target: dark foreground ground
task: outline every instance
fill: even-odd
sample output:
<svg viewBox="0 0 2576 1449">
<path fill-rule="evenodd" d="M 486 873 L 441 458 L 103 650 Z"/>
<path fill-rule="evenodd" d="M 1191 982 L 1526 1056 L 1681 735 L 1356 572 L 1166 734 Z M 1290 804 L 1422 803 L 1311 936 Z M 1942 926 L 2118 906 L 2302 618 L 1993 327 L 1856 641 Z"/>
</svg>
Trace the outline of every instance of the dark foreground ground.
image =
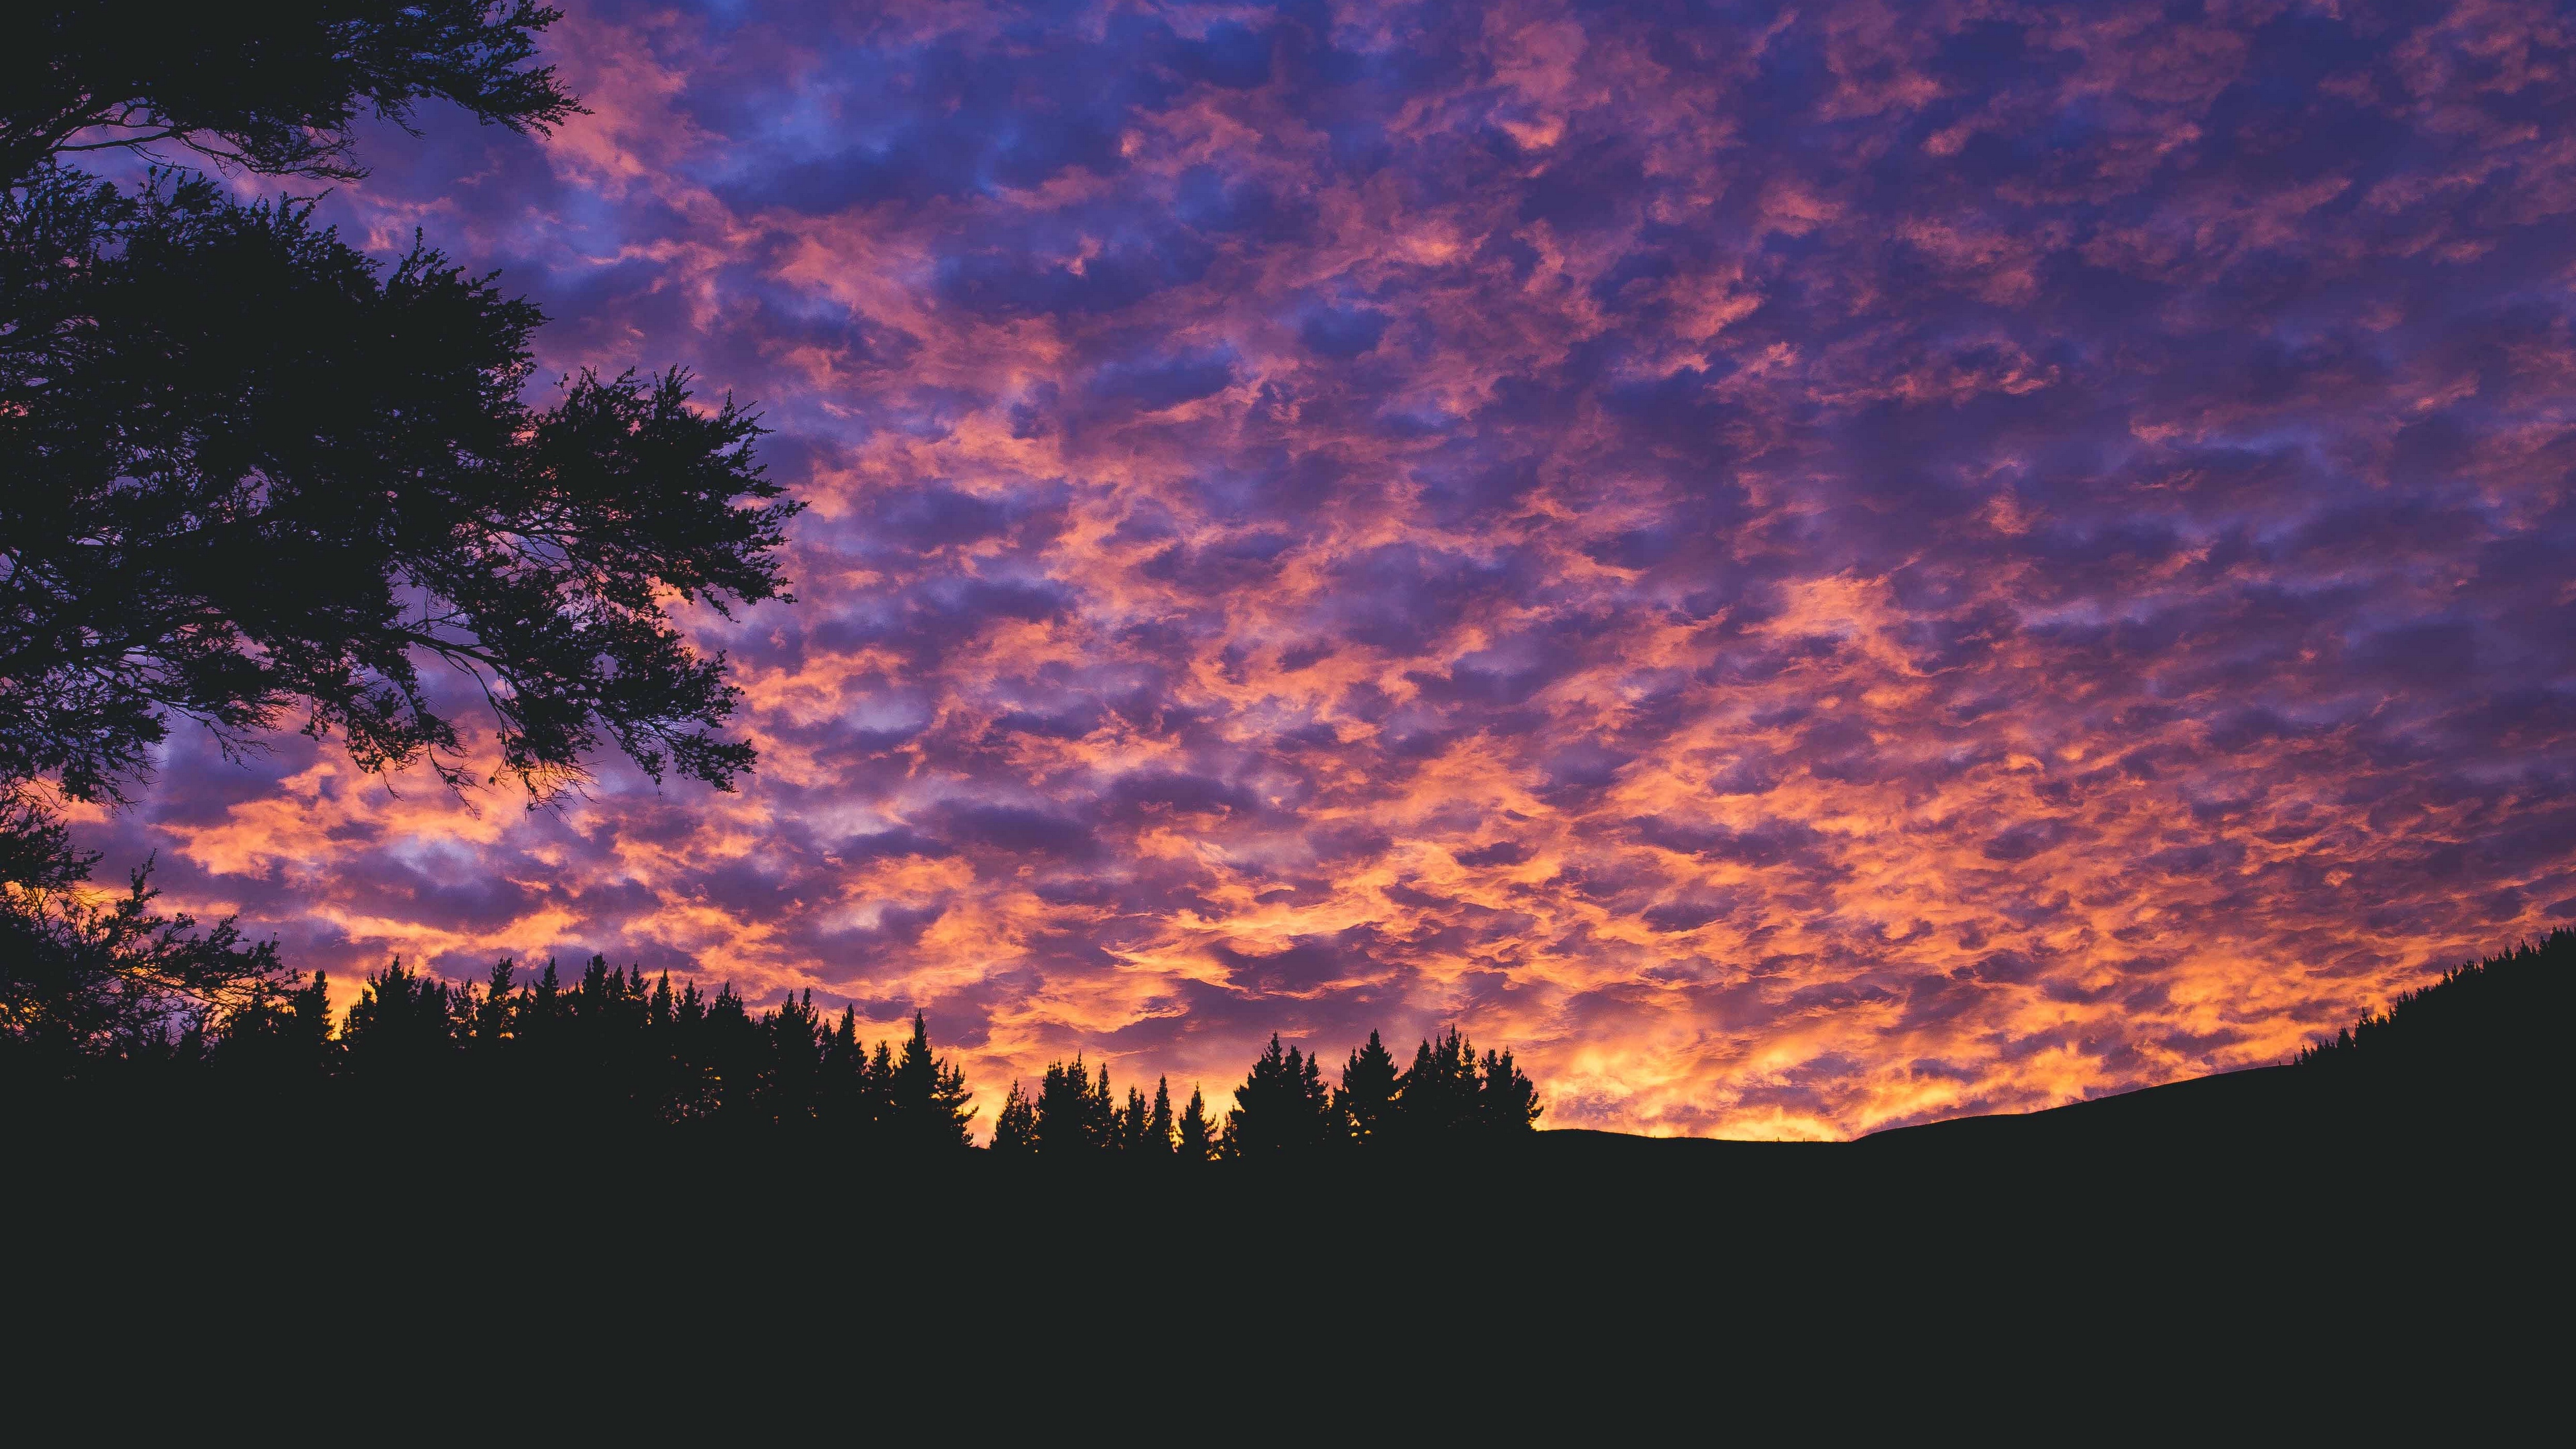
<svg viewBox="0 0 2576 1449">
<path fill-rule="evenodd" d="M 1545 1131 L 1519 1149 L 1414 1161 L 1241 1164 L 1194 1172 L 1081 1171 L 962 1153 L 939 1161 L 859 1160 L 761 1139 L 601 1142 L 515 1125 L 314 1123 L 259 1132 L 185 1113 L 25 1128 L 10 1139 L 5 1204 L 13 1381 L 22 1396 L 103 1361 L 151 1367 L 118 1390 L 275 1414 L 267 1395 L 332 1399 L 331 1421 L 477 1437 L 496 1420 L 585 1442 L 611 1423 L 729 1443 L 883 1436 L 911 1415 L 916 1438 L 1187 1443 L 1464 1433 L 1578 1443 L 1927 1439 L 2169 1442 L 2384 1431 L 2429 1442 L 2500 1442 L 2563 1385 L 2568 1222 L 2563 1121 L 2523 1110 L 2471 1121 L 2320 1096 L 2289 1069 L 2216 1077 L 2017 1118 L 1968 1119 L 1837 1144 L 1753 1143 Z"/>
<path fill-rule="evenodd" d="M 2209 1077 L 2029 1115 L 1959 1119 L 1836 1144 L 1725 1142 L 1547 1130 L 1505 1151 L 1162 1168 L 870 1154 L 795 1135 L 598 1135 L 524 1105 L 426 1114 L 183 1098 L 0 1114 L 0 1281 L 13 1340 L 4 1386 L 111 1419 L 138 1388 L 185 1384 L 192 1403 L 244 1403 L 278 1426 L 314 1418 L 297 1394 L 354 1391 L 346 1438 L 435 1421 L 460 1440 L 533 1430 L 593 1441 L 612 1410 L 726 1444 L 783 1438 L 780 1422 L 828 1406 L 827 1438 L 869 1437 L 895 1405 L 945 1440 L 1177 1442 L 1442 1435 L 1596 1443 L 1863 1438 L 2160 1442 L 2340 1436 L 2499 1443 L 2562 1417 L 2570 1223 L 2566 1052 L 2576 936 L 2563 933 L 2419 992 L 2310 1063 Z M 66 1396 L 57 1376 L 105 1363 L 123 1373 L 114 1393 Z M 499 1411 L 534 1386 L 555 1401 L 542 1427 Z"/>
<path fill-rule="evenodd" d="M 534 1123 L 352 1117 L 247 1126 L 218 1109 L 109 1113 L 19 1123 L 9 1145 L 9 1210 L 80 1223 L 93 1242 L 124 1232 L 184 1245 L 201 1235 L 268 1243 L 322 1241 L 417 1259 L 496 1252 L 500 1243 L 593 1243 L 592 1253 L 760 1258 L 956 1284 L 1151 1285 L 1232 1295 L 1249 1282 L 1315 1282 L 1342 1272 L 1526 1296 L 1577 1287 L 1676 1290 L 1685 1282 L 1895 1284 L 1911 1275 L 2154 1299 L 2171 1271 L 2225 1272 L 2289 1298 L 2436 1244 L 2453 1260 L 2522 1251 L 2536 1268 L 2566 1241 L 2566 1119 L 2547 1101 L 2472 1112 L 2282 1066 L 2214 1076 L 2027 1115 L 1965 1118 L 1838 1143 L 1769 1143 L 1542 1130 L 1517 1147 L 1391 1161 L 1348 1157 L 1183 1167 L 1015 1162 L 972 1151 L 928 1159 L 850 1153 L 791 1136 L 595 1138 Z"/>
</svg>

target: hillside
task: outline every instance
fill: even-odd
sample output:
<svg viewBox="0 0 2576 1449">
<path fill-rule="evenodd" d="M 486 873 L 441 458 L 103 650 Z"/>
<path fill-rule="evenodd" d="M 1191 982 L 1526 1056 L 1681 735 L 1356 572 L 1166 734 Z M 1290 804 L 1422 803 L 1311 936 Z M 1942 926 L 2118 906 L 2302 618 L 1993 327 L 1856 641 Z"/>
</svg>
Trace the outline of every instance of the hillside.
<svg viewBox="0 0 2576 1449">
<path fill-rule="evenodd" d="M 1876 1151 L 1956 1151 L 1985 1148 L 2233 1150 L 2271 1152 L 2379 1139 L 2534 1140 L 2563 1129 L 2568 1090 L 2558 1025 L 2567 1019 L 2576 977 L 2576 931 L 2561 929 L 2540 942 L 2455 968 L 2283 1065 L 2218 1074 L 2032 1113 L 1969 1117 L 1875 1133 L 1862 1142 Z"/>
</svg>

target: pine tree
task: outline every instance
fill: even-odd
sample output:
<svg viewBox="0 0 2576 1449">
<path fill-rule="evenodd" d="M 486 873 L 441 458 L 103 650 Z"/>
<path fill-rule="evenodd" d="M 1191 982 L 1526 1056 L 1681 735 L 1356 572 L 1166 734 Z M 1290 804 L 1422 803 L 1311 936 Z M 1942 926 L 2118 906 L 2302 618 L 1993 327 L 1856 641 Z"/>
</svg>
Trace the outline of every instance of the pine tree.
<svg viewBox="0 0 2576 1449">
<path fill-rule="evenodd" d="M 378 975 L 367 978 L 358 1001 L 350 1008 L 343 1038 L 352 1067 L 386 1081 L 424 1076 L 443 1063 L 454 1045 L 446 985 L 424 974 L 405 970 L 397 957 Z"/>
<path fill-rule="evenodd" d="M 648 1122 L 669 1123 L 684 1120 L 694 1093 L 687 1064 L 679 1049 L 678 1029 L 682 998 L 674 993 L 667 969 L 646 1001 L 636 1056 L 638 1116 Z"/>
<path fill-rule="evenodd" d="M 1397 1100 L 1398 1069 L 1376 1030 L 1372 1030 L 1365 1045 L 1351 1053 L 1342 1072 L 1341 1086 L 1335 1097 L 1336 1125 L 1353 1143 L 1363 1146 L 1382 1143 L 1388 1131 Z"/>
<path fill-rule="evenodd" d="M 326 983 L 319 972 L 308 985 L 280 992 L 264 981 L 247 1000 L 222 1015 L 216 1059 L 226 1071 L 252 1079 L 266 1093 L 316 1090 L 330 1072 L 333 1047 Z"/>
<path fill-rule="evenodd" d="M 1113 1136 L 1116 1149 L 1122 1156 L 1135 1157 L 1145 1150 L 1149 1107 L 1138 1088 L 1132 1085 L 1127 1090 L 1124 1105 L 1116 1112 Z"/>
<path fill-rule="evenodd" d="M 858 1139 L 872 1135 L 879 1122 L 867 1048 L 858 1033 L 854 1007 L 845 1005 L 843 1014 L 826 1043 L 823 1068 L 824 1083 L 820 1098 L 820 1113 L 843 1138 Z"/>
<path fill-rule="evenodd" d="M 511 1035 L 511 1018 L 515 1000 L 515 964 L 507 957 L 497 960 L 492 968 L 484 991 L 476 1005 L 470 1040 L 476 1053 L 488 1060 L 496 1058 L 505 1047 Z"/>
<path fill-rule="evenodd" d="M 1097 1071 L 1083 1105 L 1083 1116 L 1087 1138 L 1097 1151 L 1114 1151 L 1118 1145 L 1118 1117 L 1111 1091 L 1108 1068 L 1105 1061 Z"/>
<path fill-rule="evenodd" d="M 1479 1125 L 1486 1136 L 1499 1139 L 1518 1138 L 1534 1131 L 1537 1118 L 1544 1113 L 1532 1081 L 1518 1070 L 1508 1049 L 1498 1055 L 1489 1049 L 1482 1061 L 1478 1094 Z"/>
<path fill-rule="evenodd" d="M 1297 1145 L 1302 1150 L 1328 1145 L 1336 1135 L 1330 1090 L 1322 1079 L 1320 1054 L 1307 1055 L 1300 1059 L 1292 1048 L 1291 1057 L 1298 1092 L 1296 1103 Z"/>
<path fill-rule="evenodd" d="M 1327 1138 L 1330 1097 L 1321 1079 L 1319 1064 L 1295 1048 L 1285 1048 L 1276 1033 L 1237 1092 L 1237 1105 L 1227 1116 L 1227 1139 L 1235 1153 L 1251 1157 L 1309 1151 L 1321 1146 Z"/>
<path fill-rule="evenodd" d="M 550 1073 L 556 1066 L 555 1058 L 562 1015 L 562 990 L 556 960 L 550 957 L 515 1015 L 513 1024 L 516 1037 L 524 1046 L 525 1065 L 533 1072 Z"/>
<path fill-rule="evenodd" d="M 306 986 L 292 993 L 290 999 L 296 1037 L 303 1051 L 323 1070 L 328 1071 L 328 1058 L 333 1046 L 333 1029 L 328 996 L 327 973 L 317 970 Z"/>
<path fill-rule="evenodd" d="M 991 1150 L 998 1155 L 1021 1158 L 1033 1155 L 1036 1149 L 1036 1116 L 1031 1104 L 1023 1095 L 1020 1084 L 1015 1080 L 1011 1085 L 998 1115 Z"/>
<path fill-rule="evenodd" d="M 933 1055 L 923 1013 L 917 1010 L 913 1030 L 893 1068 L 892 1115 L 896 1141 L 919 1150 L 948 1150 L 972 1145 L 971 1120 L 975 1112 L 961 1071 Z"/>
<path fill-rule="evenodd" d="M 712 1054 L 711 1002 L 691 980 L 674 999 L 671 1020 L 663 1049 L 669 1074 L 665 1110 L 673 1121 L 700 1121 L 713 1117 L 721 1107 L 722 1097 Z"/>
<path fill-rule="evenodd" d="M 1169 1158 L 1176 1149 L 1176 1126 L 1168 1086 L 1168 1077 L 1158 1078 L 1158 1085 L 1144 1133 L 1143 1150 L 1152 1156 Z"/>
<path fill-rule="evenodd" d="M 1193 1164 L 1208 1162 L 1216 1155 L 1216 1143 L 1202 1092 L 1195 1084 L 1177 1130 L 1177 1155 L 1181 1161 Z"/>
<path fill-rule="evenodd" d="M 1397 1112 L 1394 1119 L 1407 1146 L 1417 1147 L 1457 1143 L 1474 1137 L 1479 1124 L 1477 1065 L 1471 1046 L 1453 1026 L 1444 1036 L 1420 1043 L 1414 1063 L 1399 1080 Z"/>
<path fill-rule="evenodd" d="M 749 1014 L 740 996 L 726 982 L 709 1002 L 699 1038 L 711 1116 L 740 1123 L 754 1119 L 766 1034 Z"/>
<path fill-rule="evenodd" d="M 880 1039 L 869 1061 L 867 1078 L 873 1120 L 885 1135 L 896 1131 L 895 1093 L 896 1089 L 896 1069 L 888 1042 Z"/>
<path fill-rule="evenodd" d="M 1086 1134 L 1084 1103 L 1088 1095 L 1088 1071 L 1079 1054 L 1073 1064 L 1050 1062 L 1042 1075 L 1033 1111 L 1032 1144 L 1034 1152 L 1049 1158 L 1061 1158 L 1086 1153 L 1091 1145 Z"/>
<path fill-rule="evenodd" d="M 821 1086 L 824 1051 L 818 1018 L 812 1006 L 810 987 L 801 999 L 790 994 L 764 1021 L 768 1042 L 767 1063 L 760 1080 L 761 1119 L 782 1124 L 802 1124 L 812 1121 Z"/>
</svg>

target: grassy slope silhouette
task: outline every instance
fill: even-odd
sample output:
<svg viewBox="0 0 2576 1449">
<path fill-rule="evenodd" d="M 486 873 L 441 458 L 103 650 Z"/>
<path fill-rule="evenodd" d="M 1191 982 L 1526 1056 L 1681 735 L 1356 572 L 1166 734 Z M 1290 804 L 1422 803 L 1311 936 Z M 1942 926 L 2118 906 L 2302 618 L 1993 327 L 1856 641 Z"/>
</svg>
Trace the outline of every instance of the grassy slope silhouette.
<svg viewBox="0 0 2576 1449">
<path fill-rule="evenodd" d="M 2563 1130 L 2568 1086 L 2558 1039 L 2576 993 L 2576 931 L 2560 929 L 2541 941 L 2453 969 L 2286 1064 L 2215 1074 L 2030 1113 L 1975 1115 L 1885 1130 L 1833 1150 L 1914 1159 L 1957 1158 L 1987 1170 L 1998 1155 L 2069 1159 L 2095 1156 L 2225 1160 L 2440 1143 L 2489 1146 L 2542 1141 Z M 1637 1164 L 1726 1163 L 1730 1168 L 1790 1160 L 1807 1145 L 1645 1137 L 1580 1128 L 1540 1132 L 1540 1145 L 1556 1155 Z"/>
</svg>

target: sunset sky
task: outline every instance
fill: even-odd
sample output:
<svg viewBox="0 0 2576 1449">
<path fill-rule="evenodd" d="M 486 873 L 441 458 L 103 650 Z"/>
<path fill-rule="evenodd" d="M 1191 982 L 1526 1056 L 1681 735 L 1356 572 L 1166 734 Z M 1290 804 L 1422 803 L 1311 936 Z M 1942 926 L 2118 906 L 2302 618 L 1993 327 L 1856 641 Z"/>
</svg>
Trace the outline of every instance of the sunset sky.
<svg viewBox="0 0 2576 1449">
<path fill-rule="evenodd" d="M 242 920 L 345 988 L 395 954 L 460 980 L 550 952 L 855 1006 L 877 1035 L 921 1007 L 992 1115 L 1007 1084 L 1075 1053 L 1219 1102 L 1272 1030 L 1339 1059 L 1374 1026 L 1401 1047 L 1449 1023 L 1520 1056 L 1559 1125 L 1739 1137 L 1834 1137 L 1969 1111 L 2018 1110 L 2272 1060 L 2441 965 L 2576 917 L 2576 335 L 2576 27 L 2551 4 L 1068 5 L 567 3 L 547 47 L 591 111 L 540 141 L 426 112 L 420 141 L 377 130 L 323 214 L 382 256 L 425 237 L 545 306 L 543 395 L 567 369 L 685 366 L 765 414 L 770 473 L 808 503 L 786 565 L 801 601 L 693 623 L 734 661 L 761 767 L 738 796 L 650 782 L 608 759 L 586 797 L 532 814 L 506 784 L 456 800 L 423 774 L 377 780 L 301 736 L 235 763 L 183 730 L 136 809 L 82 820 L 109 873 L 155 852 L 168 904 Z"/>
</svg>

